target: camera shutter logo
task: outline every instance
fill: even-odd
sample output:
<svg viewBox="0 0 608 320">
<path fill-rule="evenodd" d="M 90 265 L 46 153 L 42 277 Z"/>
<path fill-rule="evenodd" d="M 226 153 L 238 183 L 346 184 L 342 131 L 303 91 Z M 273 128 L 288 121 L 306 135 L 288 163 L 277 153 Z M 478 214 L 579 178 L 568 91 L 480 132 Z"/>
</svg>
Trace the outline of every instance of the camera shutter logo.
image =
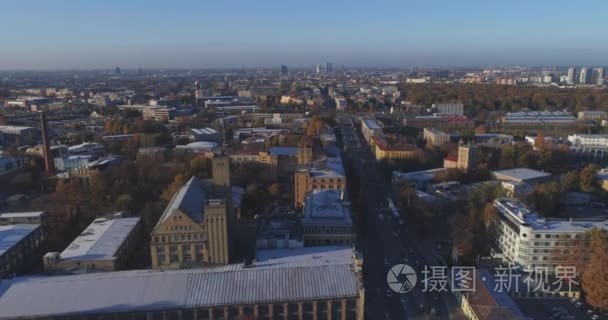
<svg viewBox="0 0 608 320">
<path fill-rule="evenodd" d="M 408 265 L 404 264 L 399 264 L 394 266 L 388 271 L 387 276 L 387 281 L 389 288 L 395 292 L 400 293 L 406 293 L 412 290 L 415 286 L 417 282 L 417 275 L 414 269 Z"/>
</svg>

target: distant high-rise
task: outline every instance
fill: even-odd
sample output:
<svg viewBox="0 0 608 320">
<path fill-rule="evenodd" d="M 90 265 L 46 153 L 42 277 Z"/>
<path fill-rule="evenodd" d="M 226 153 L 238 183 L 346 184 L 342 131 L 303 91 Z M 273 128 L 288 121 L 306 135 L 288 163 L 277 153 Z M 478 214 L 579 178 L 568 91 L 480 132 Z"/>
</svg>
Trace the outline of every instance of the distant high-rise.
<svg viewBox="0 0 608 320">
<path fill-rule="evenodd" d="M 201 88 L 201 86 L 198 80 L 196 80 L 194 84 L 195 94 L 195 101 L 198 102 L 199 98 L 200 98 L 202 93 Z"/>
<path fill-rule="evenodd" d="M 333 67 L 332 62 L 326 62 L 326 72 L 330 73 L 333 72 Z"/>
<path fill-rule="evenodd" d="M 121 75 L 121 71 L 120 67 L 116 67 L 115 70 L 115 74 L 117 75 Z"/>
<path fill-rule="evenodd" d="M 288 73 L 288 67 L 285 65 L 281 65 L 280 71 L 281 75 L 287 75 Z"/>
<path fill-rule="evenodd" d="M 574 84 L 575 82 L 576 68 L 572 67 L 568 69 L 567 79 L 567 83 L 570 84 Z"/>
<path fill-rule="evenodd" d="M 321 73 L 321 66 L 322 65 L 318 64 L 316 66 L 316 73 L 319 74 Z"/>
<path fill-rule="evenodd" d="M 596 84 L 598 85 L 602 85 L 604 84 L 604 80 L 605 68 L 603 67 L 599 67 L 595 70 L 597 70 L 597 75 Z"/>
<path fill-rule="evenodd" d="M 580 72 L 579 83 L 582 84 L 588 84 L 590 83 L 591 75 L 590 68 L 584 67 L 582 67 Z"/>
<path fill-rule="evenodd" d="M 140 76 L 143 74 L 141 66 L 140 68 L 139 66 L 137 74 Z"/>
</svg>

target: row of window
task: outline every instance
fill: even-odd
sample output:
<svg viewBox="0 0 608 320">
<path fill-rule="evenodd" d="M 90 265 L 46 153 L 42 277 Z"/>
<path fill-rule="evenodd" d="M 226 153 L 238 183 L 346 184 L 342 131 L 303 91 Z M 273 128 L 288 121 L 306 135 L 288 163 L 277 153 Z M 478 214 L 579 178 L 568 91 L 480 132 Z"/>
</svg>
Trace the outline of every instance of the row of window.
<svg viewBox="0 0 608 320">
<path fill-rule="evenodd" d="M 153 241 L 153 243 L 171 243 L 183 241 L 204 241 L 205 239 L 204 234 L 195 233 L 193 234 L 184 234 L 161 236 L 154 236 Z"/>
</svg>

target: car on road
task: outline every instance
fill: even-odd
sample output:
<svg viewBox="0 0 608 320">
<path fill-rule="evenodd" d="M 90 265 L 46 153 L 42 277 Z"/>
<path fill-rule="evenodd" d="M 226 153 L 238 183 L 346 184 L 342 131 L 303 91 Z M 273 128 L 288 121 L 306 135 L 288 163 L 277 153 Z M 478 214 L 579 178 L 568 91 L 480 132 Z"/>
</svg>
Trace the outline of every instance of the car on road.
<svg viewBox="0 0 608 320">
<path fill-rule="evenodd" d="M 385 257 L 383 260 L 384 265 L 387 266 L 389 265 L 388 258 Z"/>
</svg>

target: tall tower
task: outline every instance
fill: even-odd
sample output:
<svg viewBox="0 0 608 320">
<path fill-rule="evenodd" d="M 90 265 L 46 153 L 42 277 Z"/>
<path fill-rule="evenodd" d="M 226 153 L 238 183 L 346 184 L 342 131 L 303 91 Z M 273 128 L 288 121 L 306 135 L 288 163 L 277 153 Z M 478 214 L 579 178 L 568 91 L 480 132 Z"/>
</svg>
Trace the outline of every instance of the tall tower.
<svg viewBox="0 0 608 320">
<path fill-rule="evenodd" d="M 567 79 L 567 83 L 570 84 L 574 84 L 575 82 L 576 68 L 572 67 L 568 69 Z"/>
<path fill-rule="evenodd" d="M 197 105 L 198 103 L 198 102 L 201 97 L 201 86 L 198 80 L 196 80 L 194 84 L 195 94 L 195 101 Z"/>
<path fill-rule="evenodd" d="M 298 165 L 306 165 L 311 163 L 312 161 L 312 148 L 310 145 L 304 144 L 300 144 L 297 149 L 297 161 Z"/>
<path fill-rule="evenodd" d="M 230 162 L 228 157 L 214 157 L 212 160 L 212 178 L 214 186 L 225 187 L 230 188 L 231 185 L 230 180 Z"/>
<path fill-rule="evenodd" d="M 597 75 L 596 84 L 599 85 L 603 85 L 604 83 L 604 78 L 605 68 L 603 67 L 598 67 L 597 70 Z"/>
<path fill-rule="evenodd" d="M 45 166 L 45 170 L 48 175 L 52 175 L 54 172 L 54 165 L 50 148 L 50 139 L 48 131 L 48 125 L 44 111 L 41 111 L 40 114 L 41 128 L 43 147 L 44 162 Z"/>
<path fill-rule="evenodd" d="M 208 255 L 209 255 L 207 261 L 214 264 L 228 264 L 230 261 L 230 227 L 229 206 L 228 202 L 224 199 L 206 199 L 204 206 L 204 218 L 207 231 Z"/>
<path fill-rule="evenodd" d="M 584 68 L 581 68 L 580 73 L 579 83 L 582 84 L 588 84 L 590 79 L 591 73 L 589 68 L 586 67 L 582 67 Z"/>
</svg>

